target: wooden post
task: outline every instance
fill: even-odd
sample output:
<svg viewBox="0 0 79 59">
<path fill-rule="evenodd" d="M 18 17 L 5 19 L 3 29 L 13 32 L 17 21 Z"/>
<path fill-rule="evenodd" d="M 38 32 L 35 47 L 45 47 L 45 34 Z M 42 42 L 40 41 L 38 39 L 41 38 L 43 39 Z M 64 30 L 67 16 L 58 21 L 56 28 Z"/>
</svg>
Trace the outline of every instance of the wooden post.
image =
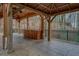
<svg viewBox="0 0 79 59">
<path fill-rule="evenodd" d="M 26 27 L 26 20 L 24 20 L 24 31 Z"/>
<path fill-rule="evenodd" d="M 17 23 L 17 19 L 16 21 L 16 25 L 15 32 L 17 32 L 17 28 L 18 24 Z"/>
<path fill-rule="evenodd" d="M 40 15 L 41 19 L 41 28 L 42 38 L 44 38 L 43 33 L 44 35 L 44 20 L 43 16 Z"/>
<path fill-rule="evenodd" d="M 20 21 L 19 19 L 18 26 L 19 28 L 18 29 L 20 35 Z"/>
<path fill-rule="evenodd" d="M 51 20 L 51 16 L 49 16 L 47 20 L 48 22 L 48 41 L 50 41 L 50 33 L 51 27 L 50 27 L 53 20 L 56 16 L 56 14 Z"/>
<path fill-rule="evenodd" d="M 29 22 L 28 24 L 29 20 L 27 16 L 27 30 L 30 30 L 28 29 L 29 27 Z"/>
<path fill-rule="evenodd" d="M 4 29 L 3 40 L 3 49 L 6 49 L 6 47 L 5 43 L 6 39 L 5 39 L 7 36 L 7 24 L 6 26 L 7 22 L 6 18 L 7 20 L 7 14 L 6 16 L 7 13 L 6 8 L 6 4 L 3 4 L 3 13 L 4 25 Z"/>
<path fill-rule="evenodd" d="M 12 8 L 11 4 L 7 4 L 9 5 L 8 8 L 8 20 L 7 18 L 8 23 L 7 26 L 8 24 L 7 30 L 8 34 L 7 32 L 7 37 L 8 41 L 7 39 L 7 45 L 8 53 L 11 53 L 13 50 L 13 32 L 12 21 L 13 23 L 12 18 L 12 10 L 11 6 Z"/>
<path fill-rule="evenodd" d="M 12 39 L 13 39 L 12 35 L 13 37 L 12 32 L 12 11 L 11 4 L 5 3 L 7 4 L 3 4 L 3 12 L 4 24 L 5 24 L 4 27 L 4 33 L 7 38 L 7 49 L 8 51 L 7 52 L 9 53 L 13 51 L 13 42 Z M 5 28 L 5 26 L 6 26 L 6 27 Z"/>
<path fill-rule="evenodd" d="M 50 41 L 50 24 L 52 23 L 50 21 L 48 21 L 48 41 Z M 50 19 L 49 19 L 50 20 Z"/>
</svg>

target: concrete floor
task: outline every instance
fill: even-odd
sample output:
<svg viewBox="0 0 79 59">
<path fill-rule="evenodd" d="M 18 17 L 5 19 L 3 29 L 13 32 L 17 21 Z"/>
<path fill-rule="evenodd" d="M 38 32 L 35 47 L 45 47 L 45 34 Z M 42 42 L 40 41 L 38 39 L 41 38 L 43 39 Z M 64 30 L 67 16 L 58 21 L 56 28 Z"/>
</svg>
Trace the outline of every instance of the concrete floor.
<svg viewBox="0 0 79 59">
<path fill-rule="evenodd" d="M 1 39 L 2 34 L 0 34 L 0 55 L 3 56 L 79 56 L 79 44 L 70 43 L 68 42 L 55 39 L 51 39 L 51 40 L 49 43 L 47 40 L 39 41 L 31 40 L 23 39 L 23 36 L 22 35 L 14 34 L 13 37 L 14 35 L 13 40 L 14 45 L 13 43 L 14 49 L 15 51 L 13 53 L 9 54 L 6 53 L 6 49 L 4 52 L 2 49 L 2 37 Z"/>
</svg>

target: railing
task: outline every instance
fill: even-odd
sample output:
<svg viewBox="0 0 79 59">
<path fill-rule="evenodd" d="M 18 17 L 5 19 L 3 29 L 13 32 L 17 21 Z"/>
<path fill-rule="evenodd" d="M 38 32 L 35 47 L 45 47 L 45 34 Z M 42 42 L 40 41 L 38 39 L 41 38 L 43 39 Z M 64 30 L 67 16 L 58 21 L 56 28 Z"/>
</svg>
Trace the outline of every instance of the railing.
<svg viewBox="0 0 79 59">
<path fill-rule="evenodd" d="M 72 30 L 74 31 L 70 30 L 51 30 L 50 33 L 51 31 L 51 36 L 49 37 L 53 38 L 66 40 L 75 41 L 79 41 L 79 31 L 77 30 Z M 46 29 L 45 36 L 47 36 L 47 31 Z"/>
</svg>

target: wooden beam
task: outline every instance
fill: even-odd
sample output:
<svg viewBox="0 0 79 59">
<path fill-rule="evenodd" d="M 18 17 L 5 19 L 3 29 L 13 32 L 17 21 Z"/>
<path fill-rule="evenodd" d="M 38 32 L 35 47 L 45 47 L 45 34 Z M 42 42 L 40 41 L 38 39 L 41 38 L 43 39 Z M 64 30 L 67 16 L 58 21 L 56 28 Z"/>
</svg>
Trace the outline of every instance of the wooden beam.
<svg viewBox="0 0 79 59">
<path fill-rule="evenodd" d="M 52 22 L 57 15 L 54 15 L 52 19 L 49 21 Z"/>
<path fill-rule="evenodd" d="M 72 4 L 74 3 L 70 4 L 71 3 L 64 5 L 60 7 L 57 8 L 60 9 L 64 8 L 64 7 L 68 9 L 69 10 L 64 11 L 60 11 L 56 13 L 50 15 L 52 16 L 56 14 L 58 15 L 61 14 L 68 13 L 76 11 L 79 11 L 79 7 L 78 4 Z M 72 8 L 75 7 L 77 8 Z M 72 6 L 72 7 L 71 8 L 71 6 Z"/>
<path fill-rule="evenodd" d="M 50 15 L 52 16 L 56 14 L 57 15 L 65 14 L 77 11 L 79 11 L 79 9 L 73 9 L 75 10 L 66 11 L 53 14 Z"/>
<path fill-rule="evenodd" d="M 45 6 L 46 5 L 38 4 L 41 6 L 47 9 L 48 10 L 49 10 L 51 9 Z"/>
<path fill-rule="evenodd" d="M 72 10 L 71 6 L 69 5 L 71 4 L 68 4 L 69 10 Z"/>
<path fill-rule="evenodd" d="M 19 7 L 24 7 L 24 8 L 32 11 L 40 15 L 49 15 L 45 13 L 35 9 L 21 4 L 18 4 Z M 15 5 L 16 5 L 16 4 L 15 3 Z"/>
<path fill-rule="evenodd" d="M 53 2 L 53 6 L 56 10 L 57 9 L 57 12 L 59 12 L 56 6 L 55 5 Z"/>
<path fill-rule="evenodd" d="M 39 14 L 30 15 L 26 15 L 27 13 L 25 15 L 20 17 L 20 20 L 22 20 L 28 17 L 29 18 L 30 17 L 37 16 Z"/>
</svg>

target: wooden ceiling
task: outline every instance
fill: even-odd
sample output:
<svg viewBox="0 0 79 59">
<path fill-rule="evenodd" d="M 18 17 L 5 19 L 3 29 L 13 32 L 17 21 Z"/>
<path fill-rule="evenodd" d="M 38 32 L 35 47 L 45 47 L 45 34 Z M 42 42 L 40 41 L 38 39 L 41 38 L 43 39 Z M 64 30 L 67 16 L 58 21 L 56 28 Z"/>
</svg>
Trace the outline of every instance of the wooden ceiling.
<svg viewBox="0 0 79 59">
<path fill-rule="evenodd" d="M 22 12 L 24 13 L 18 13 L 13 16 L 17 19 L 20 19 L 26 17 L 30 17 L 38 15 L 37 14 L 33 12 L 26 12 L 28 13 L 24 12 L 26 13 Z"/>
<path fill-rule="evenodd" d="M 38 10 L 47 14 L 53 15 L 54 14 L 60 13 L 68 11 L 70 11 L 74 10 L 79 9 L 79 4 L 77 3 L 39 3 L 35 4 L 31 3 L 33 4 L 29 3 L 27 4 L 21 4 L 27 6 L 34 9 Z"/>
<path fill-rule="evenodd" d="M 13 18 L 20 19 L 26 17 L 31 17 L 39 14 L 48 15 L 60 14 L 63 13 L 75 11 L 79 10 L 79 4 L 77 3 L 13 3 L 12 6 L 13 14 Z M 2 4 L 0 4 L 0 16 L 1 18 L 3 13 L 2 12 Z"/>
</svg>

